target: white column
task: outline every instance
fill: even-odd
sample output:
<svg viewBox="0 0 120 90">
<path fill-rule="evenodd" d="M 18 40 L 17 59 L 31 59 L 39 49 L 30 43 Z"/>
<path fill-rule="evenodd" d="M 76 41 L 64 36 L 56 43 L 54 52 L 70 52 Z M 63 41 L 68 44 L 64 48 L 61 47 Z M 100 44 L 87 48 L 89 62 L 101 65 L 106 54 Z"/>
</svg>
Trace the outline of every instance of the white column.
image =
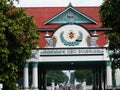
<svg viewBox="0 0 120 90">
<path fill-rule="evenodd" d="M 82 89 L 85 90 L 86 90 L 86 81 L 84 80 L 82 84 Z"/>
<path fill-rule="evenodd" d="M 52 84 L 51 89 L 51 90 L 55 90 L 55 84 L 53 79 L 51 86 Z"/>
<path fill-rule="evenodd" d="M 38 89 L 38 63 L 34 62 L 35 63 L 31 63 L 33 64 L 32 75 L 32 88 L 36 90 Z"/>
<path fill-rule="evenodd" d="M 28 63 L 26 63 L 24 67 L 24 88 L 27 89 L 29 88 L 29 74 L 28 76 L 29 72 L 28 67 Z"/>
<path fill-rule="evenodd" d="M 120 69 L 116 69 L 115 72 L 116 85 L 116 86 L 120 86 Z"/>
<path fill-rule="evenodd" d="M 106 68 L 107 74 L 107 83 L 106 81 L 107 86 L 112 86 L 112 75 L 111 62 L 109 60 L 107 63 L 107 70 Z"/>
<path fill-rule="evenodd" d="M 3 84 L 1 82 L 0 84 L 0 90 L 4 89 L 3 88 Z"/>
<path fill-rule="evenodd" d="M 56 88 L 56 90 L 59 90 L 59 85 L 57 83 Z"/>
</svg>

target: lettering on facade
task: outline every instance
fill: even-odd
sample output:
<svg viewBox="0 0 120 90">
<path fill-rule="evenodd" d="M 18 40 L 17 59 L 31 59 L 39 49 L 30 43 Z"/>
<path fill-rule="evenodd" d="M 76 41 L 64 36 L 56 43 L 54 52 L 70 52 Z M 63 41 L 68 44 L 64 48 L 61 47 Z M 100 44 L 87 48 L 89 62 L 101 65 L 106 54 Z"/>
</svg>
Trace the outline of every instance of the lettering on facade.
<svg viewBox="0 0 120 90">
<path fill-rule="evenodd" d="M 40 55 L 42 56 L 43 55 L 48 56 L 46 55 L 51 55 L 55 56 L 56 55 L 90 55 L 94 54 L 92 55 L 96 54 L 96 55 L 100 54 L 104 54 L 104 49 L 44 49 L 40 50 Z"/>
</svg>

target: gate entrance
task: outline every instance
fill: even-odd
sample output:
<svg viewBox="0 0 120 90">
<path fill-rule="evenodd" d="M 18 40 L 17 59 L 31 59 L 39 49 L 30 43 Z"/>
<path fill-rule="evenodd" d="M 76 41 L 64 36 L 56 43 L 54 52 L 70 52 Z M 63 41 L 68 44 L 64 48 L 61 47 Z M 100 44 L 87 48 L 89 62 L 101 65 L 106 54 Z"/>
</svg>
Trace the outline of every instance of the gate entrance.
<svg viewBox="0 0 120 90">
<path fill-rule="evenodd" d="M 52 71 L 57 70 L 66 70 L 70 71 L 77 70 L 88 70 L 88 69 L 92 71 L 92 77 L 93 75 L 92 80 L 92 89 L 90 90 L 105 90 L 105 85 L 106 79 L 105 81 L 106 77 L 106 70 L 105 72 L 106 66 L 106 62 L 96 62 L 92 61 L 94 62 L 90 62 L 88 61 L 87 63 L 83 61 L 84 62 L 54 62 L 44 63 L 38 64 L 39 66 L 38 71 L 40 71 L 39 73 L 38 75 L 42 75 L 41 74 L 46 77 L 41 77 L 41 79 L 39 81 L 40 87 L 38 87 L 42 90 L 47 90 L 47 78 L 46 75 L 47 71 L 52 70 Z M 73 84 L 74 83 L 69 83 L 65 85 L 69 85 L 68 86 Z M 40 72 L 42 71 L 43 69 L 43 72 Z M 74 85 L 76 85 L 75 82 Z M 73 90 L 75 89 L 70 89 Z M 79 89 L 82 90 L 84 89 Z M 60 77 L 59 79 L 61 79 Z M 41 84 L 40 82 L 41 80 Z M 44 82 L 45 80 L 46 82 Z M 77 90 L 76 88 L 75 90 Z"/>
<path fill-rule="evenodd" d="M 34 90 L 38 90 L 38 84 L 40 88 L 40 90 L 46 90 L 46 71 L 49 70 L 56 70 L 54 69 L 63 70 L 68 70 L 87 69 L 91 69 L 93 72 L 94 77 L 93 80 L 93 90 L 105 90 L 106 83 L 109 87 L 109 85 L 112 85 L 112 81 L 111 66 L 106 48 L 107 47 L 99 47 L 97 44 L 98 35 L 97 34 L 95 30 L 93 33 L 94 34 L 89 33 L 84 27 L 78 25 L 72 24 L 66 24 L 68 25 L 64 25 L 59 28 L 51 35 L 50 36 L 48 32 L 46 32 L 45 37 L 45 39 L 47 43 L 44 48 L 40 48 L 36 50 L 32 50 L 32 56 L 30 59 L 26 60 L 26 64 L 24 68 L 24 87 L 28 89 L 29 85 L 29 81 L 28 83 L 29 78 L 28 71 L 28 66 L 30 62 L 33 65 L 32 70 L 32 89 Z M 39 78 L 38 80 L 38 76 L 40 76 Z"/>
</svg>

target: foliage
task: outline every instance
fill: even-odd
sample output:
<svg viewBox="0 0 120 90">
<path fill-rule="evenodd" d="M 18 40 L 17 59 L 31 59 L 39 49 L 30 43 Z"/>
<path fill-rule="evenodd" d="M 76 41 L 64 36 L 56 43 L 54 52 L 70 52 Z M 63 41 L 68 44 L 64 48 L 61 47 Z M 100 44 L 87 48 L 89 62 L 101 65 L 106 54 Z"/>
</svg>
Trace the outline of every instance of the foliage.
<svg viewBox="0 0 120 90">
<path fill-rule="evenodd" d="M 108 36 L 110 41 L 109 50 L 113 52 L 110 54 L 110 58 L 113 58 L 113 62 L 112 64 L 113 68 L 120 68 L 120 10 L 119 12 L 120 8 L 120 0 L 104 0 L 104 2 L 101 7 L 100 12 L 101 20 L 103 24 L 103 27 L 109 27 L 113 29 L 108 33 Z"/>
<path fill-rule="evenodd" d="M 57 71 L 48 71 L 47 74 L 47 82 L 49 86 L 54 79 L 54 82 L 57 84 L 61 83 L 66 82 L 68 81 L 68 77 L 64 74 L 66 73 L 64 73 L 60 70 L 55 70 Z"/>
<path fill-rule="evenodd" d="M 0 83 L 1 81 L 4 85 L 4 89 L 2 90 L 16 90 L 16 81 L 18 76 L 18 72 L 22 67 L 26 59 L 30 57 L 31 53 L 31 49 L 36 47 L 38 36 L 36 31 L 35 30 L 36 26 L 33 21 L 32 16 L 27 15 L 25 11 L 23 9 L 14 7 L 13 4 L 12 0 L 1 0 L 0 3 Z"/>
<path fill-rule="evenodd" d="M 92 84 L 92 76 L 93 78 L 92 71 L 90 70 L 76 70 L 74 73 L 74 79 L 75 77 L 77 81 L 82 82 L 85 80 L 86 80 L 87 84 L 88 85 Z"/>
</svg>

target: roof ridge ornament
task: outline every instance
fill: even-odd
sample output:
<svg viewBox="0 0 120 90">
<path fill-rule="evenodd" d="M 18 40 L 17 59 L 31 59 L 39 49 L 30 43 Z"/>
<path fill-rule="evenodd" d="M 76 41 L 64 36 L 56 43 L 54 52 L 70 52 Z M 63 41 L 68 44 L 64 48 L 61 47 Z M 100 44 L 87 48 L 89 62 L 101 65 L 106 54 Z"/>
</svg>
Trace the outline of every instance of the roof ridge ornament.
<svg viewBox="0 0 120 90">
<path fill-rule="evenodd" d="M 73 7 L 73 5 L 71 3 L 70 1 L 68 7 Z"/>
<path fill-rule="evenodd" d="M 96 31 L 95 30 L 93 36 L 96 37 L 98 37 L 98 35 Z"/>
<path fill-rule="evenodd" d="M 45 35 L 45 37 L 50 37 L 49 32 L 48 34 L 48 30 Z"/>
</svg>

